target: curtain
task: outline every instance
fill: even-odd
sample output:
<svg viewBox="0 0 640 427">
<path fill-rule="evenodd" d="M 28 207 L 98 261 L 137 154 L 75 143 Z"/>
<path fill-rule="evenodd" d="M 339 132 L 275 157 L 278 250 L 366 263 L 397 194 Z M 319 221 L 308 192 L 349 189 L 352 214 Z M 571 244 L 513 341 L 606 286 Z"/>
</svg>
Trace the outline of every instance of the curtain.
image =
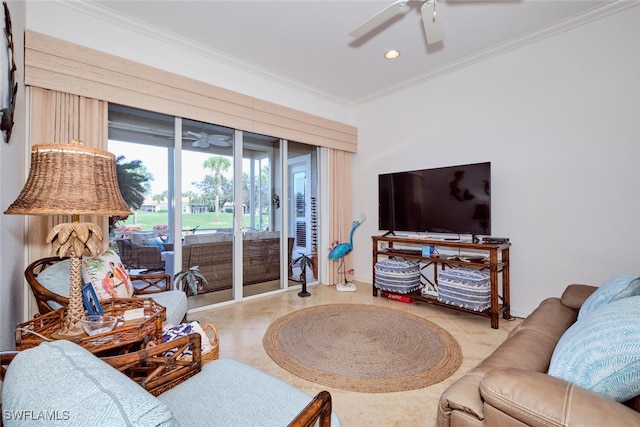
<svg viewBox="0 0 640 427">
<path fill-rule="evenodd" d="M 351 194 L 351 153 L 345 151 L 334 149 L 328 149 L 328 156 L 329 192 L 328 196 L 329 206 L 329 223 L 328 227 L 330 248 L 337 242 L 347 242 L 353 221 L 352 215 Z M 339 262 L 330 261 L 328 279 L 328 284 L 333 285 L 344 279 L 338 275 L 338 268 Z M 349 256 L 345 257 L 345 270 L 347 271 L 353 266 Z"/>
<path fill-rule="evenodd" d="M 108 106 L 106 102 L 55 91 L 32 87 L 30 91 L 30 137 L 31 145 L 42 143 L 61 142 L 67 142 L 72 139 L 79 139 L 87 146 L 103 149 L 107 149 L 108 125 Z M 29 216 L 29 229 L 28 236 L 29 258 L 30 262 L 45 257 L 51 256 L 51 247 L 45 241 L 48 234 L 54 225 L 71 221 L 71 216 L 60 215 L 56 216 Z M 108 218 L 103 216 L 81 216 L 80 221 L 85 222 L 91 222 L 102 227 L 105 250 L 108 244 Z"/>
</svg>

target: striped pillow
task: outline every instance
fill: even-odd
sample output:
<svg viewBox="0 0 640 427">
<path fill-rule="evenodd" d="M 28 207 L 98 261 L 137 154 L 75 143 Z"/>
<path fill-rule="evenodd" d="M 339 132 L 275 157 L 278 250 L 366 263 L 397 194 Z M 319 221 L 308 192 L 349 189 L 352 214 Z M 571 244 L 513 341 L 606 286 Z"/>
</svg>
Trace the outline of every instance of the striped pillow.
<svg viewBox="0 0 640 427">
<path fill-rule="evenodd" d="M 415 291 L 420 288 L 420 270 L 418 262 L 396 259 L 387 259 L 376 262 L 374 269 L 374 286 L 379 289 L 386 291 L 402 294 L 407 294 Z"/>
<path fill-rule="evenodd" d="M 548 374 L 575 384 L 586 389 L 596 392 L 616 401 L 623 402 L 640 395 L 640 321 L 640 296 L 632 296 L 606 304 L 587 315 L 582 317 L 563 334 L 554 351 L 551 361 Z"/>
<path fill-rule="evenodd" d="M 442 271 L 438 276 L 437 284 L 438 300 L 443 303 L 456 306 L 475 311 L 483 311 L 489 308 L 491 304 L 490 293 L 490 277 L 487 271 L 461 267 L 457 267 Z"/>
</svg>

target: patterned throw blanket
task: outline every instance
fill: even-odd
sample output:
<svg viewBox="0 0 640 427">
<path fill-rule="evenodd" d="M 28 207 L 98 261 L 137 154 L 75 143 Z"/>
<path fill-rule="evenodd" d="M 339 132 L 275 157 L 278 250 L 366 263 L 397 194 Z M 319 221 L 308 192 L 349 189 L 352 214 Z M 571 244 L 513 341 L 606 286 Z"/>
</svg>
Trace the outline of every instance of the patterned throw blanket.
<svg viewBox="0 0 640 427">
<path fill-rule="evenodd" d="M 192 333 L 199 333 L 201 336 L 201 350 L 203 353 L 211 350 L 212 346 L 207 335 L 197 321 L 189 321 L 191 322 L 174 325 L 165 325 L 163 328 L 163 342 L 167 342 Z M 180 357 L 180 358 L 192 356 L 192 352 L 187 349 Z M 172 349 L 165 353 L 168 357 L 172 356 L 174 352 Z"/>
</svg>

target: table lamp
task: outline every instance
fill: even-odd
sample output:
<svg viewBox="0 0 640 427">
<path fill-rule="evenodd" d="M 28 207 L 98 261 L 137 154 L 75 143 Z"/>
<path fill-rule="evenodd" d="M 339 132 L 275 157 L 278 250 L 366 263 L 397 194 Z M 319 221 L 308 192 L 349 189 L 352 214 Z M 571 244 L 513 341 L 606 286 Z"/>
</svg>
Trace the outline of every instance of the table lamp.
<svg viewBox="0 0 640 427">
<path fill-rule="evenodd" d="M 96 256 L 102 252 L 100 245 L 102 233 L 99 227 L 92 223 L 79 223 L 79 215 L 131 215 L 130 211 L 120 192 L 117 179 L 115 157 L 111 152 L 85 146 L 78 140 L 72 140 L 67 143 L 48 143 L 33 145 L 31 153 L 31 163 L 28 179 L 18 197 L 4 213 L 9 214 L 34 215 L 72 215 L 73 222 L 55 225 L 47 237 L 46 242 L 52 244 L 52 256 L 70 257 L 70 283 L 69 302 L 61 330 L 57 333 L 61 337 L 77 335 L 83 332 L 80 321 L 84 314 L 84 308 L 82 296 L 82 271 L 81 264 L 83 255 Z"/>
</svg>

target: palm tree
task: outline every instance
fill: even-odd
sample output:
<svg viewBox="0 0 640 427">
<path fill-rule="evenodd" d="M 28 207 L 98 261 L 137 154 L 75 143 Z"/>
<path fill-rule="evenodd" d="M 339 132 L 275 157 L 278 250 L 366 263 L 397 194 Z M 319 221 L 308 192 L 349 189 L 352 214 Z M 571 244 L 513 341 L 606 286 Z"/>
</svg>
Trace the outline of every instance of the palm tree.
<svg viewBox="0 0 640 427">
<path fill-rule="evenodd" d="M 134 211 L 138 210 L 142 205 L 145 199 L 145 195 L 149 190 L 149 181 L 153 181 L 153 175 L 146 169 L 141 160 L 135 160 L 127 163 L 123 163 L 125 156 L 116 156 L 116 172 L 118 183 L 122 197 L 130 209 Z M 129 216 L 109 216 L 109 233 L 111 236 L 116 224 L 120 221 L 126 220 Z"/>
<path fill-rule="evenodd" d="M 118 184 L 123 198 L 131 210 L 137 210 L 141 207 L 145 199 L 145 195 L 149 192 L 149 181 L 153 181 L 153 175 L 146 169 L 141 160 L 134 160 L 123 164 L 124 156 L 118 156 L 116 159 L 116 171 L 118 180 Z"/>
<path fill-rule="evenodd" d="M 231 165 L 229 158 L 221 156 L 214 156 L 205 160 L 203 167 L 212 171 L 214 175 L 215 213 L 216 211 L 216 221 L 219 221 L 220 203 L 220 196 L 222 192 L 222 183 L 223 173 L 229 169 Z"/>
<path fill-rule="evenodd" d="M 153 195 L 152 198 L 155 202 L 159 204 L 166 199 L 168 195 L 168 191 L 164 190 L 162 193 Z"/>
</svg>

